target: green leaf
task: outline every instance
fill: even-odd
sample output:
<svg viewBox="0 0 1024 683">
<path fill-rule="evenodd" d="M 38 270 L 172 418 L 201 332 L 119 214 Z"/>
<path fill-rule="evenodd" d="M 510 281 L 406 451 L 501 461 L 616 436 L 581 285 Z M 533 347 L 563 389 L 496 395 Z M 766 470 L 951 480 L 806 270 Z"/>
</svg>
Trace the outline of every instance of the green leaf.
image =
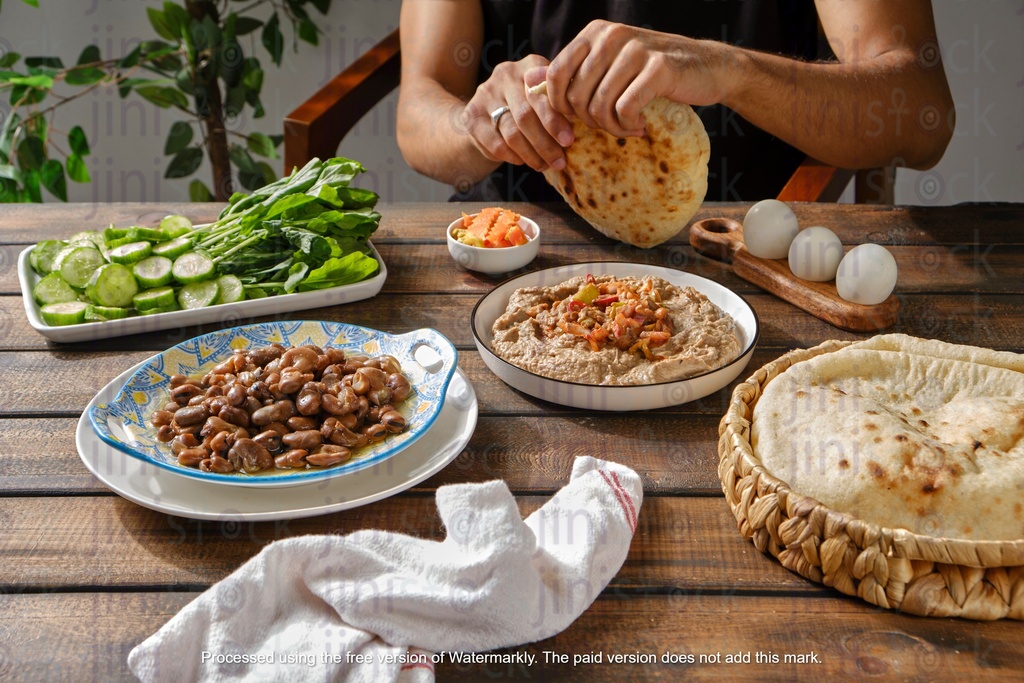
<svg viewBox="0 0 1024 683">
<path fill-rule="evenodd" d="M 38 0 L 22 0 L 23 4 L 29 5 L 33 7 L 38 8 Z"/>
<path fill-rule="evenodd" d="M 93 44 L 84 48 L 77 62 L 77 65 L 68 71 L 65 78 L 67 83 L 73 85 L 88 85 L 100 81 L 106 74 L 103 70 L 95 66 L 88 65 L 94 65 L 102 61 L 101 55 L 98 47 Z"/>
<path fill-rule="evenodd" d="M 243 73 L 241 81 L 242 85 L 248 90 L 252 91 L 259 95 L 261 90 L 264 76 L 264 71 L 259 67 L 258 62 L 254 65 L 251 63 L 257 60 L 247 58 L 243 66 Z"/>
<path fill-rule="evenodd" d="M 229 117 L 235 117 L 243 110 L 246 99 L 246 91 L 244 86 L 239 85 L 229 89 L 225 98 L 224 105 L 224 110 Z"/>
<path fill-rule="evenodd" d="M 319 30 L 308 18 L 300 20 L 298 27 L 298 32 L 299 38 L 310 44 L 315 46 L 318 45 L 318 38 Z"/>
<path fill-rule="evenodd" d="M 138 45 L 130 52 L 118 62 L 119 68 L 127 69 L 137 65 L 142 53 L 142 44 Z"/>
<path fill-rule="evenodd" d="M 175 75 L 175 81 L 178 88 L 180 90 L 184 93 L 191 96 L 195 94 L 196 88 L 191 71 L 187 68 L 180 68 Z"/>
<path fill-rule="evenodd" d="M 91 178 L 89 172 L 85 163 L 79 155 L 73 153 L 67 156 L 66 163 L 68 176 L 74 181 L 80 183 L 85 183 L 90 182 Z"/>
<path fill-rule="evenodd" d="M 19 144 L 17 150 L 18 165 L 23 169 L 37 170 L 42 167 L 46 159 L 46 154 L 44 144 L 41 138 L 33 136 L 23 138 Z"/>
<path fill-rule="evenodd" d="M 298 287 L 298 291 L 307 291 L 354 283 L 363 280 L 377 272 L 378 265 L 375 259 L 358 252 L 354 252 L 340 258 L 331 258 L 320 267 L 312 271 L 308 276 Z"/>
<path fill-rule="evenodd" d="M 40 179 L 38 171 L 32 170 L 23 173 L 23 181 L 24 193 L 20 201 L 27 202 L 42 203 L 42 197 L 40 189 Z"/>
<path fill-rule="evenodd" d="M 60 70 L 65 68 L 62 61 L 59 57 L 28 57 L 24 59 L 26 67 L 47 67 Z"/>
<path fill-rule="evenodd" d="M 81 126 L 74 126 L 70 131 L 68 135 L 69 143 L 73 153 L 83 157 L 90 154 L 90 150 L 85 133 Z"/>
<path fill-rule="evenodd" d="M 164 21 L 168 29 L 172 34 L 168 39 L 179 41 L 184 35 L 192 20 L 186 9 L 180 5 L 168 1 L 163 3 L 163 15 Z"/>
<path fill-rule="evenodd" d="M 253 132 L 247 138 L 247 146 L 250 151 L 258 155 L 274 159 L 279 158 L 273 142 L 269 136 L 259 132 Z"/>
<path fill-rule="evenodd" d="M 16 85 L 22 85 L 28 87 L 47 90 L 51 89 L 54 83 L 54 79 L 49 75 L 37 74 L 39 75 L 10 77 L 7 82 Z"/>
<path fill-rule="evenodd" d="M 207 202 L 214 201 L 214 196 L 202 181 L 195 179 L 189 185 L 189 199 L 193 202 Z"/>
<path fill-rule="evenodd" d="M 330 8 L 331 0 L 311 0 L 311 4 L 323 15 L 327 14 Z"/>
<path fill-rule="evenodd" d="M 287 211 L 291 211 L 304 206 L 312 202 L 317 202 L 316 198 L 303 194 L 293 194 L 276 201 L 271 205 L 265 218 L 270 219 L 281 215 Z"/>
<path fill-rule="evenodd" d="M 176 178 L 187 177 L 196 171 L 202 163 L 204 153 L 202 148 L 193 146 L 185 149 L 177 153 L 172 159 L 165 173 L 165 178 L 171 179 Z"/>
<path fill-rule="evenodd" d="M 236 86 L 241 80 L 244 66 L 244 54 L 241 46 L 237 40 L 231 38 L 224 41 L 221 46 L 219 53 L 220 76 L 227 86 L 229 88 Z"/>
<path fill-rule="evenodd" d="M 90 64 L 94 64 L 102 61 L 102 60 L 99 48 L 95 45 L 89 45 L 83 49 L 76 64 L 80 66 Z"/>
<path fill-rule="evenodd" d="M 13 165 L 7 164 L 2 164 L 0 167 L 0 179 L 7 179 L 15 181 L 16 183 L 20 183 L 21 179 L 21 175 L 17 168 Z"/>
<path fill-rule="evenodd" d="M 250 17 L 243 16 L 239 16 L 235 25 L 235 36 L 239 36 L 246 35 L 262 27 L 264 22 Z"/>
<path fill-rule="evenodd" d="M 273 169 L 266 163 L 260 162 L 255 164 L 255 170 L 251 172 L 239 170 L 239 182 L 247 189 L 251 191 L 258 189 L 272 182 L 276 179 Z"/>
<path fill-rule="evenodd" d="M 12 111 L 5 119 L 0 127 L 0 158 L 6 163 L 10 161 L 14 133 L 22 119 L 16 111 Z"/>
<path fill-rule="evenodd" d="M 164 13 L 157 9 L 151 8 L 146 8 L 146 12 L 151 24 L 158 35 L 168 40 L 174 40 L 176 41 L 180 39 L 180 34 L 176 35 L 171 29 Z"/>
<path fill-rule="evenodd" d="M 279 18 L 276 11 L 267 22 L 263 29 L 261 36 L 261 42 L 271 55 L 272 59 L 276 66 L 280 66 L 283 52 L 284 39 L 280 29 Z"/>
<path fill-rule="evenodd" d="M 233 144 L 229 148 L 229 157 L 232 163 L 239 168 L 240 172 L 252 173 L 256 173 L 257 169 L 256 163 L 249 154 L 241 145 Z"/>
<path fill-rule="evenodd" d="M 42 185 L 52 194 L 63 201 L 67 202 L 67 188 L 65 174 L 63 165 L 57 160 L 53 159 L 49 159 L 45 163 L 40 171 L 40 177 Z"/>
<path fill-rule="evenodd" d="M 246 93 L 246 101 L 253 109 L 253 117 L 257 119 L 261 118 L 266 114 L 258 95 L 256 92 L 249 90 Z"/>
<path fill-rule="evenodd" d="M 148 101 L 162 108 L 168 108 L 172 106 L 177 106 L 187 110 L 188 102 L 184 94 L 176 88 L 172 87 L 148 86 L 139 86 L 134 89 L 139 95 Z"/>
<path fill-rule="evenodd" d="M 5 68 L 9 67 L 13 65 L 19 60 L 21 56 L 18 52 L 9 51 L 0 58 L 0 68 Z"/>
<path fill-rule="evenodd" d="M 193 139 L 193 131 L 192 127 L 189 123 L 182 121 L 175 121 L 171 127 L 164 148 L 164 154 L 169 155 L 176 154 L 186 148 Z"/>
</svg>

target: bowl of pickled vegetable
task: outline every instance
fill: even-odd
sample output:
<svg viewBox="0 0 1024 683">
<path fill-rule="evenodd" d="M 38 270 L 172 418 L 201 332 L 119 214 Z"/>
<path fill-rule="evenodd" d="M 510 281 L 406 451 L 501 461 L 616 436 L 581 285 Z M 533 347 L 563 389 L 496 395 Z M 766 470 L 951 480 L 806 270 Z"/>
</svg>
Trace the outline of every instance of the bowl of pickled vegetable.
<svg viewBox="0 0 1024 683">
<path fill-rule="evenodd" d="M 449 225 L 447 231 L 447 241 L 449 252 L 459 265 L 468 270 L 494 275 L 516 270 L 529 264 L 537 255 L 540 243 L 540 229 L 536 222 L 513 211 L 492 206 L 474 214 L 464 214 Z"/>
</svg>

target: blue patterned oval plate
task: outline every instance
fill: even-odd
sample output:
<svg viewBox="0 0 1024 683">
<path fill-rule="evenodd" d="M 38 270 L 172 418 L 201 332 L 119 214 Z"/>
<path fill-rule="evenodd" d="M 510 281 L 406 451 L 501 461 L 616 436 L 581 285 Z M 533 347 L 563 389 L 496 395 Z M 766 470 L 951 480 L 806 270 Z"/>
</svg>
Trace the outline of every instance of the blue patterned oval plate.
<svg viewBox="0 0 1024 683">
<path fill-rule="evenodd" d="M 427 432 L 441 411 L 446 391 L 457 365 L 457 351 L 448 339 L 433 329 L 421 329 L 398 336 L 350 324 L 316 321 L 286 321 L 254 324 L 214 332 L 188 340 L 149 359 L 124 385 L 112 403 L 95 405 L 88 414 L 93 429 L 103 441 L 133 457 L 185 476 L 228 485 L 255 487 L 293 486 L 344 475 L 376 465 L 403 450 Z M 150 415 L 169 400 L 170 376 L 178 374 L 193 377 L 200 376 L 232 354 L 235 349 L 266 346 L 275 342 L 288 346 L 308 344 L 337 347 L 349 353 L 371 356 L 386 354 L 398 359 L 414 390 L 412 395 L 396 407 L 406 419 L 407 429 L 403 433 L 390 435 L 384 441 L 356 450 L 349 461 L 332 467 L 301 470 L 269 470 L 255 474 L 241 473 L 219 474 L 179 465 L 168 444 L 157 441 L 155 428 L 149 424 Z"/>
</svg>

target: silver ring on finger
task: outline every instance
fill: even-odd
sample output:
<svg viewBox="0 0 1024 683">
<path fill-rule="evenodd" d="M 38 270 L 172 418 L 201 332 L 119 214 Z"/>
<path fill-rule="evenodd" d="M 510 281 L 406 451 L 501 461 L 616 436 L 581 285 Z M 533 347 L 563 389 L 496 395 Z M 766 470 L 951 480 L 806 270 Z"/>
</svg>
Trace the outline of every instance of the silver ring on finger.
<svg viewBox="0 0 1024 683">
<path fill-rule="evenodd" d="M 510 107 L 508 105 L 504 105 L 494 110 L 490 113 L 490 118 L 495 129 L 497 129 L 500 120 L 502 116 L 510 111 Z"/>
</svg>

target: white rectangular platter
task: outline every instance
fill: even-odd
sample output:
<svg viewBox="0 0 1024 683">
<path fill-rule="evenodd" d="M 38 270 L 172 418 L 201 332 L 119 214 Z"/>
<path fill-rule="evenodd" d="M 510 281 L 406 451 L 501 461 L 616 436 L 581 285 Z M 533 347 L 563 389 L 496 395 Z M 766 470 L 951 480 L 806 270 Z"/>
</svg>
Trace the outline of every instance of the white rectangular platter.
<svg viewBox="0 0 1024 683">
<path fill-rule="evenodd" d="M 43 321 L 31 291 L 40 278 L 31 266 L 28 257 L 32 246 L 19 253 L 18 270 L 26 315 L 31 326 L 46 338 L 56 342 L 83 342 L 209 323 L 236 326 L 239 321 L 247 318 L 343 304 L 373 297 L 379 293 L 387 277 L 386 267 L 378 251 L 370 244 L 373 256 L 379 264 L 379 271 L 374 277 L 356 283 L 307 292 L 271 296 L 209 307 L 125 318 L 118 320 L 63 326 L 50 326 Z"/>
</svg>

